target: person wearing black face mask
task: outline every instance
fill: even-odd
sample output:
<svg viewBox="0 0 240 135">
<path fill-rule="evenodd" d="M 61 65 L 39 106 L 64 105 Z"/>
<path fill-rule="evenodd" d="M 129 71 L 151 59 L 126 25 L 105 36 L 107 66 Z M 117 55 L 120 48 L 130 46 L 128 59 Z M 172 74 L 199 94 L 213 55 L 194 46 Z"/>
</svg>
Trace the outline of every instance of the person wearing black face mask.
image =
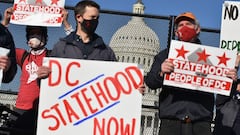
<svg viewBox="0 0 240 135">
<path fill-rule="evenodd" d="M 89 20 L 84 19 L 82 23 L 81 22 L 81 27 L 83 31 L 87 33 L 89 35 L 95 34 L 94 33 L 98 25 L 98 17 L 97 19 L 93 19 Z"/>
<path fill-rule="evenodd" d="M 89 35 L 95 34 L 94 33 L 97 28 L 98 24 L 98 18 L 96 19 L 89 19 L 91 20 L 83 19 L 83 21 L 78 23 L 82 25 L 81 26 L 82 31 L 83 31 Z M 71 24 L 68 21 L 68 11 L 65 9 L 62 10 L 63 22 L 64 28 L 66 35 L 68 35 L 72 32 L 75 30 L 73 29 Z"/>
<path fill-rule="evenodd" d="M 53 57 L 69 58 L 82 59 L 90 60 L 111 61 L 117 61 L 115 54 L 111 48 L 107 45 L 103 41 L 102 37 L 96 34 L 95 31 L 97 29 L 98 23 L 100 6 L 95 2 L 91 0 L 82 0 L 76 4 L 74 8 L 75 18 L 77 25 L 76 29 L 74 32 L 71 26 L 67 21 L 67 13 L 64 9 L 63 14 L 63 23 L 65 27 L 65 33 L 68 35 L 64 38 L 60 39 L 54 46 L 52 50 L 51 55 Z M 145 91 L 145 86 L 141 85 L 138 89 L 141 94 Z"/>
<path fill-rule="evenodd" d="M 60 39 L 60 41 L 55 44 L 50 55 L 54 57 L 73 58 L 92 60 L 117 61 L 114 53 L 110 47 L 104 43 L 102 37 L 96 34 L 95 31 L 97 29 L 98 23 L 100 6 L 95 2 L 90 0 L 84 0 L 77 3 L 74 9 L 76 23 L 76 30 L 72 32 L 64 38 Z"/>
<path fill-rule="evenodd" d="M 174 71 L 174 66 L 173 61 L 167 58 L 168 54 L 168 49 L 165 49 L 158 53 L 154 58 L 154 61 L 151 67 L 150 72 L 148 72 L 144 79 L 147 86 L 152 89 L 156 89 L 161 88 L 161 92 L 159 96 L 159 116 L 161 120 L 159 135 L 212 135 L 211 128 L 211 123 L 213 119 L 214 101 L 214 94 L 200 91 L 196 90 L 189 90 L 189 89 L 170 86 L 163 85 L 164 77 L 165 74 L 169 74 Z M 190 12 L 186 12 L 177 16 L 174 22 L 175 24 L 175 33 L 179 41 L 201 44 L 201 43 L 198 37 L 200 33 L 200 26 L 194 14 Z M 236 80 L 236 69 L 232 69 L 226 74 L 234 80 Z"/>
</svg>

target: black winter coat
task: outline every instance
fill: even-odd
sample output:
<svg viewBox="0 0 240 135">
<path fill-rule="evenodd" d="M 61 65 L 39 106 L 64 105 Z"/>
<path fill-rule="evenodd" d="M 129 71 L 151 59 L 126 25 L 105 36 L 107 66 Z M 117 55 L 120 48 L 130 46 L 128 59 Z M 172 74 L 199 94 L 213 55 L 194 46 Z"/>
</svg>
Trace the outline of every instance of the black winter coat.
<svg viewBox="0 0 240 135">
<path fill-rule="evenodd" d="M 214 106 L 214 94 L 203 92 L 190 90 L 183 88 L 168 86 L 163 85 L 163 77 L 160 77 L 159 73 L 161 72 L 161 65 L 165 59 L 167 59 L 168 55 L 168 51 L 169 50 L 165 49 L 155 56 L 153 65 L 152 66 L 150 72 L 146 75 L 145 80 L 146 85 L 150 88 L 153 89 L 162 88 L 162 90 L 159 97 L 159 115 L 161 119 L 174 119 L 183 120 L 187 115 L 192 121 L 201 120 L 208 121 L 212 121 L 213 112 Z M 200 43 L 199 39 L 197 43 Z"/>
<path fill-rule="evenodd" d="M 72 32 L 71 34 L 66 37 L 62 39 L 56 44 L 55 44 L 50 56 L 55 57 L 69 58 L 82 59 L 93 60 L 112 61 L 116 61 L 116 58 L 114 53 L 112 49 L 104 43 L 102 38 L 96 34 L 94 34 L 90 42 L 88 43 L 83 43 L 81 39 L 74 33 L 76 32 Z"/>
<path fill-rule="evenodd" d="M 9 57 L 11 61 L 11 65 L 8 71 L 7 72 L 3 72 L 3 75 L 2 82 L 7 83 L 8 83 L 13 80 L 13 79 L 15 75 L 17 70 L 16 57 L 15 50 L 15 46 L 14 41 L 12 35 L 5 26 L 3 26 L 0 22 L 0 47 L 2 47 L 10 50 L 10 54 L 9 52 L 8 57 Z"/>
</svg>

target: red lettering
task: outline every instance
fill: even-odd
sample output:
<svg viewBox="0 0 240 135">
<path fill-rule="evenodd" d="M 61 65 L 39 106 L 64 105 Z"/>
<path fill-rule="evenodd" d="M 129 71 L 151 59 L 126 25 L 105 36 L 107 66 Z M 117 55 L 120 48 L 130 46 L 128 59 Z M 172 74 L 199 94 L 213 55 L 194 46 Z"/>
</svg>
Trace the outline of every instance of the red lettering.
<svg viewBox="0 0 240 135">
<path fill-rule="evenodd" d="M 79 82 L 77 79 L 76 81 L 71 83 L 69 80 L 69 74 L 71 67 L 75 65 L 79 68 L 80 66 L 81 65 L 77 62 L 72 62 L 67 66 L 66 71 L 66 81 L 67 85 L 72 86 L 76 86 Z"/>
<path fill-rule="evenodd" d="M 52 73 L 49 75 L 48 84 L 51 88 L 51 86 L 56 86 L 60 84 L 60 83 L 62 72 L 60 63 L 56 60 L 50 60 L 49 62 L 49 66 L 52 70 L 53 69 L 55 70 L 53 71 L 58 71 L 58 77 L 57 78 L 59 78 L 55 81 L 57 82 L 53 82 L 52 76 L 53 74 Z M 54 68 L 53 67 L 54 63 L 55 65 L 58 69 L 58 70 L 55 69 L 57 68 Z M 57 76 L 56 75 L 54 75 L 55 77 Z"/>
<path fill-rule="evenodd" d="M 94 124 L 93 131 L 94 131 L 93 135 L 105 135 L 105 119 L 102 119 L 102 123 L 99 123 L 98 119 L 96 118 L 95 117 L 93 122 Z"/>
<path fill-rule="evenodd" d="M 124 118 L 120 118 L 120 120 L 119 121 L 116 117 L 112 117 L 109 119 L 103 118 L 100 123 L 97 118 L 94 118 L 94 120 L 93 135 L 125 135 L 133 135 L 135 134 L 136 124 L 136 120 L 134 117 L 131 122 L 132 123 L 125 123 Z"/>
<path fill-rule="evenodd" d="M 109 97 L 112 101 L 115 101 L 119 99 L 120 98 L 121 90 L 120 92 L 121 88 L 120 90 L 121 87 L 120 87 L 118 82 L 117 82 L 115 78 L 110 77 L 106 77 L 104 80 L 104 83 L 103 81 L 105 89 Z M 116 94 L 115 98 L 113 94 L 112 96 L 113 89 L 109 89 L 109 85 L 110 86 L 108 82 L 110 82 L 115 88 Z"/>
<path fill-rule="evenodd" d="M 125 74 L 121 72 L 117 72 L 119 73 L 116 73 L 115 77 L 118 82 L 119 82 L 119 86 L 123 93 L 126 94 L 130 94 L 132 90 L 130 82 Z M 128 87 L 127 91 L 126 89 L 124 89 L 123 85 L 120 84 L 124 84 L 124 86 L 128 86 Z M 123 80 L 119 80 L 121 76 L 125 79 Z M 125 82 L 128 84 L 123 83 Z"/>
<path fill-rule="evenodd" d="M 59 108 L 58 109 L 59 104 L 56 104 L 50 108 L 53 109 L 57 112 L 57 113 L 60 118 L 62 123 L 64 124 L 62 125 L 66 125 L 66 121 L 65 121 L 61 112 Z"/>
<path fill-rule="evenodd" d="M 39 12 L 51 14 L 60 14 L 61 12 L 61 8 L 56 6 L 41 6 L 29 4 L 14 4 L 14 9 L 17 11 L 33 12 Z"/>
<path fill-rule="evenodd" d="M 81 94 L 82 92 L 83 97 L 85 100 L 87 105 L 91 112 L 91 113 L 95 113 L 99 110 L 97 109 L 93 109 L 91 103 L 89 102 L 92 102 L 92 98 L 88 98 L 86 93 L 87 91 L 87 89 L 85 88 L 81 90 Z"/>
<path fill-rule="evenodd" d="M 22 20 L 28 17 L 28 15 L 26 14 L 15 13 L 12 15 L 12 19 L 16 21 L 21 20 Z"/>
<path fill-rule="evenodd" d="M 231 82 L 209 78 L 201 77 L 193 75 L 188 74 L 176 73 L 172 73 L 170 74 L 166 74 L 166 80 L 175 81 L 175 82 L 179 82 L 187 84 L 191 84 L 193 85 L 207 87 L 217 89 L 226 90 L 230 90 L 231 86 Z"/>
<path fill-rule="evenodd" d="M 100 107 L 103 107 L 103 104 L 101 100 L 100 101 L 100 96 L 103 97 L 103 98 L 108 105 L 109 101 L 102 88 L 103 87 L 101 87 L 99 82 L 96 83 L 98 89 L 97 90 L 92 86 L 90 86 L 91 89 L 97 100 L 100 105 Z"/>
<path fill-rule="evenodd" d="M 53 126 L 49 126 L 48 129 L 51 130 L 57 130 L 59 128 L 60 124 L 60 122 L 57 117 L 51 114 L 46 114 L 50 112 L 50 110 L 45 110 L 41 113 L 43 114 L 41 115 L 43 119 L 52 119 L 57 123 Z"/>
<path fill-rule="evenodd" d="M 117 135 L 117 134 L 119 131 L 119 127 L 117 119 L 115 117 L 111 117 L 109 121 L 108 122 L 107 127 L 108 131 L 107 129 L 107 134 L 109 135 L 114 134 L 112 135 Z M 113 132 L 115 128 L 115 132 L 113 133 L 111 133 L 111 129 Z"/>
<path fill-rule="evenodd" d="M 87 116 L 87 113 L 82 102 L 81 101 L 79 97 L 79 93 L 76 93 L 72 95 L 71 98 L 75 98 L 77 102 L 85 117 Z"/>
<path fill-rule="evenodd" d="M 121 127 L 120 126 L 121 135 L 134 135 L 134 130 L 135 132 L 134 128 L 135 130 L 136 121 L 135 117 L 133 120 L 132 118 L 132 125 L 128 124 L 124 125 L 124 120 L 122 117 L 120 120 L 121 125 L 120 123 Z"/>
<path fill-rule="evenodd" d="M 143 76 L 141 72 L 138 68 L 134 66 L 129 66 L 131 67 L 127 67 L 125 70 L 128 75 L 128 76 L 132 82 L 135 89 L 139 88 L 143 83 Z M 136 77 L 134 80 L 134 76 L 133 73 L 134 75 L 134 71 L 136 76 L 137 75 L 139 77 L 139 81 L 137 84 L 136 79 Z"/>
<path fill-rule="evenodd" d="M 70 122 L 74 121 L 72 119 L 72 117 L 75 117 L 75 119 L 79 120 L 77 119 L 81 119 L 80 118 L 70 105 L 67 100 L 63 100 L 64 106 L 65 104 L 65 109 L 68 116 L 69 122 Z"/>
</svg>

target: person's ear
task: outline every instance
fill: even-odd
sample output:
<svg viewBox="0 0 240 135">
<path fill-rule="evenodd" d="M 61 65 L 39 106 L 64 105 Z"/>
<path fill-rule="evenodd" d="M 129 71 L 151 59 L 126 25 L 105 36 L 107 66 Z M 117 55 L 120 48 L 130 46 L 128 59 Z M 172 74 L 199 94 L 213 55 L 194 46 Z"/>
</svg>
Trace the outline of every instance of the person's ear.
<svg viewBox="0 0 240 135">
<path fill-rule="evenodd" d="M 196 33 L 199 34 L 200 32 L 201 31 L 199 26 L 197 26 Z"/>
<path fill-rule="evenodd" d="M 179 37 L 179 33 L 176 29 L 175 31 L 175 36 L 178 37 Z"/>
</svg>

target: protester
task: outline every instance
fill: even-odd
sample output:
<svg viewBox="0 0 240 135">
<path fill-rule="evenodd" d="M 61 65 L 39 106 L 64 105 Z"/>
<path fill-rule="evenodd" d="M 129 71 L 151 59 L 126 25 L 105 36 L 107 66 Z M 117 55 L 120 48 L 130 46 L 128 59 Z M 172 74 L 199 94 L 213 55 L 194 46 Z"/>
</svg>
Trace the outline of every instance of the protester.
<svg viewBox="0 0 240 135">
<path fill-rule="evenodd" d="M 18 96 L 16 102 L 16 106 L 15 111 L 19 113 L 22 116 L 19 116 L 15 123 L 13 127 L 16 128 L 23 129 L 27 131 L 32 131 L 30 132 L 34 135 L 36 131 L 37 122 L 38 102 L 40 91 L 40 80 L 47 77 L 50 73 L 50 68 L 43 66 L 42 67 L 43 58 L 50 54 L 50 51 L 45 47 L 47 43 L 47 29 L 46 27 L 38 26 L 26 26 L 26 36 L 28 45 L 30 49 L 28 51 L 24 49 L 17 48 L 16 50 L 16 54 L 17 64 L 21 67 L 21 71 L 20 86 L 18 92 Z"/>
<path fill-rule="evenodd" d="M 13 128 L 11 135 L 18 135 L 22 134 L 29 135 L 35 135 L 37 123 L 38 102 L 40 91 L 40 79 L 46 78 L 50 73 L 50 68 L 43 66 L 42 65 L 43 58 L 51 52 L 46 48 L 47 40 L 48 40 L 47 27 L 37 26 L 26 26 L 26 37 L 27 43 L 29 50 L 22 49 L 20 48 L 16 48 L 16 61 L 21 70 L 20 84 L 17 97 L 16 104 L 14 111 L 19 114 L 19 116 L 11 115 L 10 118 L 11 123 L 8 123 L 9 127 Z M 9 23 L 11 14 L 13 13 L 13 8 L 7 8 L 5 12 L 3 23 L 6 27 Z"/>
<path fill-rule="evenodd" d="M 63 23 L 65 27 L 65 33 L 69 36 L 67 36 L 54 45 L 54 47 L 50 55 L 54 57 L 71 58 L 81 59 L 92 60 L 115 61 L 117 61 L 115 55 L 115 54 L 111 48 L 105 44 L 101 36 L 97 35 L 95 31 L 98 25 L 98 22 L 100 7 L 96 2 L 89 0 L 83 0 L 79 2 L 75 6 L 74 10 L 76 23 L 76 30 L 75 32 L 71 25 L 67 22 L 68 12 L 64 9 L 63 15 L 64 19 Z M 142 94 L 145 90 L 145 86 L 141 85 L 138 89 Z"/>
<path fill-rule="evenodd" d="M 63 15 L 65 19 L 63 19 L 63 23 L 65 27 L 65 33 L 69 35 L 62 39 L 56 44 L 55 44 L 51 54 L 51 56 L 57 57 L 70 58 L 84 59 L 89 60 L 94 60 L 113 61 L 117 61 L 115 55 L 115 54 L 111 48 L 105 44 L 101 36 L 97 35 L 95 31 L 98 25 L 98 22 L 100 7 L 96 2 L 89 0 L 84 0 L 77 3 L 74 9 L 76 24 L 76 30 L 75 32 L 71 25 L 67 22 L 68 12 L 64 9 Z M 142 94 L 145 90 L 145 86 L 143 85 L 138 88 L 138 89 Z"/>
<path fill-rule="evenodd" d="M 16 55 L 17 63 L 21 68 L 20 86 L 18 92 L 18 96 L 16 102 L 16 107 L 14 111 L 20 114 L 17 119 L 14 123 L 13 127 L 28 131 L 30 131 L 32 135 L 34 135 L 36 131 L 37 122 L 38 102 L 40 91 L 40 80 L 47 77 L 50 73 L 51 72 L 50 68 L 43 66 L 42 67 L 43 58 L 50 54 L 50 51 L 45 47 L 47 43 L 47 29 L 46 27 L 38 26 L 26 26 L 26 36 L 28 45 L 30 49 L 28 51 L 24 49 L 17 48 L 16 51 Z"/>
<path fill-rule="evenodd" d="M 14 41 L 12 35 L 4 25 L 2 25 L 3 20 L 0 25 L 0 47 L 5 48 L 10 50 L 10 51 L 7 56 L 1 55 L 0 53 L 0 69 L 4 70 L 3 71 L 3 75 L 2 82 L 4 83 L 8 83 L 12 81 L 16 73 L 17 69 L 15 55 L 15 46 Z M 0 13 L 0 21 L 2 17 Z"/>
<path fill-rule="evenodd" d="M 240 79 L 238 79 L 236 83 L 233 86 L 231 91 L 230 96 L 219 95 L 219 93 L 216 97 L 216 113 L 214 131 L 214 135 L 240 135 L 240 110 L 239 112 L 240 104 Z M 236 69 L 240 68 L 239 67 L 240 55 L 237 56 Z"/>
<path fill-rule="evenodd" d="M 47 31 L 47 27 L 37 26 L 26 26 L 26 36 L 29 49 L 28 51 L 24 49 L 16 48 L 16 55 L 17 63 L 20 67 L 22 71 L 21 73 L 20 86 L 16 103 L 16 108 L 14 111 L 22 115 L 16 119 L 15 116 L 11 116 L 12 120 L 11 127 L 17 129 L 13 134 L 21 134 L 21 132 L 24 134 L 35 134 L 37 120 L 38 102 L 39 95 L 40 89 L 40 79 L 47 77 L 51 71 L 48 67 L 42 66 L 43 57 L 50 55 L 51 50 L 49 50 L 45 47 L 47 43 L 48 36 Z M 10 18 L 14 11 L 12 7 L 5 9 L 5 14 L 2 23 L 6 28 L 10 22 Z M 65 28 L 73 27 L 67 22 L 68 13 L 64 8 L 62 13 L 63 17 L 63 23 Z M 72 29 L 71 32 L 75 30 Z M 65 33 L 68 34 L 70 33 Z"/>
<path fill-rule="evenodd" d="M 81 1 L 76 5 L 74 10 L 75 14 L 76 24 L 77 28 L 76 31 L 71 33 L 71 34 L 64 38 L 59 41 L 54 47 L 52 51 L 51 55 L 56 57 L 73 58 L 84 59 L 95 60 L 99 60 L 116 61 L 116 58 L 114 53 L 110 47 L 106 45 L 101 37 L 95 33 L 96 27 L 97 29 L 99 14 L 100 6 L 96 3 L 93 1 L 86 0 L 82 1 Z"/>
<path fill-rule="evenodd" d="M 163 85 L 164 75 L 169 74 L 174 71 L 174 66 L 171 60 L 167 58 L 168 54 L 168 49 L 164 49 L 158 54 L 154 57 L 154 61 L 150 70 L 147 74 L 145 78 L 145 82 L 148 87 L 152 89 L 162 88 L 159 98 L 159 116 L 161 120 L 160 131 L 160 135 L 211 135 L 211 123 L 213 119 L 214 99 L 214 95 L 210 93 L 198 91 L 199 90 L 189 90 L 184 88 L 180 88 L 176 87 Z M 190 12 L 186 12 L 177 16 L 174 22 L 175 24 L 175 33 L 178 39 L 178 40 L 192 43 L 201 44 L 201 42 L 198 37 L 200 33 L 200 26 L 194 14 Z M 236 80 L 236 70 L 232 69 L 228 72 L 228 76 L 232 77 Z"/>
</svg>

